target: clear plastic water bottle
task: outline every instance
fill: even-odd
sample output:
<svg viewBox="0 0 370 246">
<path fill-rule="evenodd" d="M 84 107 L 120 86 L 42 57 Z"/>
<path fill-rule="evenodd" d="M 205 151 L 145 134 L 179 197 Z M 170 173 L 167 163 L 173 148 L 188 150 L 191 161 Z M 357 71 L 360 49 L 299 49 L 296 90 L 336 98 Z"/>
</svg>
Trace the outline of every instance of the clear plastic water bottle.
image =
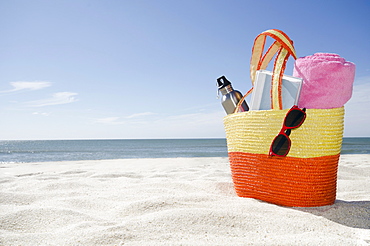
<svg viewBox="0 0 370 246">
<path fill-rule="evenodd" d="M 242 98 L 244 96 L 238 91 L 233 89 L 232 85 L 231 87 L 231 82 L 227 80 L 225 76 L 221 76 L 221 77 L 217 79 L 218 91 L 218 96 L 220 91 L 222 93 L 222 97 L 221 101 L 224 108 L 227 114 L 230 114 L 234 112 L 237 105 Z M 244 101 L 241 105 L 239 110 L 242 112 L 250 110 L 246 102 Z"/>
</svg>

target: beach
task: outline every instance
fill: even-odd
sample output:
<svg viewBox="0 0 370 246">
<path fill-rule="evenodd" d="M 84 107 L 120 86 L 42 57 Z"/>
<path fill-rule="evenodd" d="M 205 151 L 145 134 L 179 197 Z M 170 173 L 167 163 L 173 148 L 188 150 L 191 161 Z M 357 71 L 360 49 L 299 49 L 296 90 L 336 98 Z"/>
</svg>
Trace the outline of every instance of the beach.
<svg viewBox="0 0 370 246">
<path fill-rule="evenodd" d="M 156 158 L 26 163 L 0 163 L 0 245 L 370 245 L 370 154 L 341 155 L 338 171 L 337 196 L 335 205 L 309 208 L 284 207 L 249 198 L 241 198 L 236 196 L 233 186 L 228 159 L 224 157 L 182 158 Z"/>
</svg>

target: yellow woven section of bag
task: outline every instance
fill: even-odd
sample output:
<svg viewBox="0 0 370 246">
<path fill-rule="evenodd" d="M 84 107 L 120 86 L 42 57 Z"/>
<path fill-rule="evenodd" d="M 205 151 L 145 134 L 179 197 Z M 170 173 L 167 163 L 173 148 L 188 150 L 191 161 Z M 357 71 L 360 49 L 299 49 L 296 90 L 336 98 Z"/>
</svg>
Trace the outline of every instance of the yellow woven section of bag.
<svg viewBox="0 0 370 246">
<path fill-rule="evenodd" d="M 288 156 L 303 158 L 310 158 L 324 156 L 335 155 L 340 153 L 342 141 L 344 125 L 344 107 L 331 109 L 306 109 L 306 121 L 298 128 L 292 130 L 290 135 L 291 143 L 291 147 Z M 280 131 L 286 114 L 289 109 L 283 110 L 268 110 L 250 111 L 239 113 L 230 114 L 224 118 L 224 123 L 227 141 L 228 152 L 239 152 L 261 154 L 268 154 L 270 149 L 271 142 Z"/>
</svg>

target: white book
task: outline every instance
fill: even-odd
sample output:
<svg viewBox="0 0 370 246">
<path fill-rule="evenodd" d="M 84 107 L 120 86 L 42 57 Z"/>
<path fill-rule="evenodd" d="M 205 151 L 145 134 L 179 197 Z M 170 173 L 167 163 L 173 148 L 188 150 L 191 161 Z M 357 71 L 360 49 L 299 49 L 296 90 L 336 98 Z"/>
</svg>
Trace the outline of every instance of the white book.
<svg viewBox="0 0 370 246">
<path fill-rule="evenodd" d="M 258 70 L 256 73 L 256 78 L 253 91 L 251 97 L 250 110 L 267 110 L 271 109 L 271 88 L 272 72 L 265 70 Z M 287 75 L 283 75 L 282 84 L 282 97 L 283 109 L 287 109 L 292 107 L 293 105 L 297 105 L 299 98 L 300 93 L 303 79 Z"/>
</svg>

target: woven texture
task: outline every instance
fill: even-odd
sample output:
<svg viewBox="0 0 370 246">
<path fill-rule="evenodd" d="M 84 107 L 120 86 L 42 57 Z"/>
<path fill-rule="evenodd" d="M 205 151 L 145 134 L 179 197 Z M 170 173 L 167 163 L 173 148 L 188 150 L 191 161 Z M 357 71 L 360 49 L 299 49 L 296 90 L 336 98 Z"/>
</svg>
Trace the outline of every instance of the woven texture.
<svg viewBox="0 0 370 246">
<path fill-rule="evenodd" d="M 307 116 L 305 121 L 301 127 L 293 130 L 290 135 L 291 142 L 291 148 L 288 156 L 292 157 L 309 158 L 324 156 L 335 155 L 340 153 L 343 133 L 344 113 L 344 107 L 340 108 L 328 109 L 306 109 Z M 261 110 L 257 111 L 249 111 L 241 113 L 231 114 L 224 118 L 224 125 L 226 133 L 228 152 L 239 152 L 261 154 L 268 154 L 270 147 L 272 141 L 279 132 L 282 126 L 286 114 L 288 110 Z"/>
<path fill-rule="evenodd" d="M 311 158 L 299 158 L 291 157 L 277 158 L 262 154 L 255 154 L 236 152 L 229 152 L 229 157 L 235 189 L 238 196 L 258 199 L 284 206 L 307 207 L 330 205 L 334 203 L 336 195 L 336 186 L 339 155 Z"/>
<path fill-rule="evenodd" d="M 285 157 L 268 156 L 271 143 L 274 138 L 279 132 L 283 123 L 287 110 L 270 110 L 250 111 L 228 115 L 224 119 L 228 150 L 233 180 L 237 196 L 254 198 L 281 205 L 287 206 L 308 207 L 329 205 L 334 203 L 336 194 L 337 169 L 343 134 L 344 107 L 332 109 L 306 109 L 307 117 L 302 126 L 293 130 L 290 135 L 291 141 L 291 148 L 289 154 Z"/>
</svg>

